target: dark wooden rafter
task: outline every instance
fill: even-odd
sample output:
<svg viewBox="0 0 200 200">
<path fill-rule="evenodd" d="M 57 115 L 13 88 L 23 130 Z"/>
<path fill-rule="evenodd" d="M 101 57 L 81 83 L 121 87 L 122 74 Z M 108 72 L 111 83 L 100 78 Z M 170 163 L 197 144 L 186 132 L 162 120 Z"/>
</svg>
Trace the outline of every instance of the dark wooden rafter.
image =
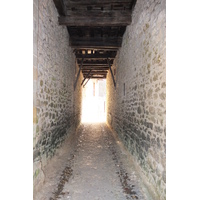
<svg viewBox="0 0 200 200">
<path fill-rule="evenodd" d="M 108 64 L 112 77 L 114 85 L 115 89 L 116 88 L 116 84 L 113 73 L 111 67 L 109 59 L 107 59 Z"/>
<path fill-rule="evenodd" d="M 102 19 L 106 18 L 108 19 L 112 17 L 114 18 L 116 17 L 129 19 L 128 16 L 130 17 L 131 13 L 131 10 L 87 10 L 83 9 L 85 10 L 77 10 L 73 11 L 68 9 L 66 17 L 71 17 L 71 16 L 76 18 L 78 16 L 83 18 L 84 20 L 86 16 L 87 17 L 89 18 L 92 17 L 101 17 Z M 73 25 L 76 26 L 77 26 L 77 24 Z M 103 25 L 106 26 L 106 25 L 107 24 Z M 97 26 L 99 25 L 94 25 Z M 92 26 L 94 26 L 93 24 Z M 126 23 L 127 25 L 127 22 Z"/>
<path fill-rule="evenodd" d="M 106 76 L 91 76 L 90 79 L 106 79 Z"/>
<path fill-rule="evenodd" d="M 85 5 L 92 5 L 103 4 L 101 5 L 105 4 L 118 3 L 131 3 L 131 1 L 125 0 L 83 0 L 85 1 L 81 0 L 74 0 L 76 1 L 72 0 L 68 0 L 66 4 L 66 5 L 72 7 L 70 6 Z"/>
<path fill-rule="evenodd" d="M 82 86 L 84 82 L 89 76 L 92 70 L 90 70 L 86 75 L 83 80 L 81 84 L 81 86 Z"/>
<path fill-rule="evenodd" d="M 103 67 L 99 68 L 95 67 L 86 67 L 88 68 L 83 68 L 82 71 L 85 70 L 90 70 L 90 69 L 94 70 L 98 71 L 96 70 L 100 71 L 105 70 L 109 70 L 109 68 L 107 67 Z"/>
<path fill-rule="evenodd" d="M 85 54 L 76 54 L 76 58 L 83 58 L 83 57 L 87 59 L 100 59 L 111 58 L 115 58 L 116 54 L 90 54 L 92 55 L 88 54 L 84 55 Z"/>
<path fill-rule="evenodd" d="M 107 66 L 107 60 L 98 61 L 100 60 L 96 61 L 84 61 L 83 66 L 94 66 L 92 65 L 99 66 Z M 82 63 L 78 60 L 77 63 L 80 64 Z M 109 62 L 111 63 L 109 64 L 113 64 L 113 60 Z"/>
<path fill-rule="evenodd" d="M 111 26 L 113 27 L 107 26 L 96 26 L 92 27 L 88 26 L 84 26 L 84 31 L 82 26 L 68 26 L 68 30 L 70 35 L 72 36 L 85 37 L 123 37 L 123 34 L 126 28 L 126 26 Z"/>
<path fill-rule="evenodd" d="M 84 59 L 85 58 L 82 58 L 82 62 L 80 66 L 79 65 L 79 70 L 74 84 L 74 90 L 75 90 L 77 83 L 80 73 Z"/>
<path fill-rule="evenodd" d="M 78 37 L 71 37 L 70 40 L 70 46 L 74 48 L 78 47 L 85 48 L 91 47 L 92 48 L 117 48 L 121 47 L 122 39 L 123 38 L 117 37 L 108 38 L 100 37 L 97 38 L 93 37 L 84 37 L 86 38 Z"/>
<path fill-rule="evenodd" d="M 100 70 L 96 69 L 96 67 L 92 67 L 94 68 L 86 69 L 88 68 L 84 69 L 86 68 L 82 69 L 82 73 L 86 73 L 91 70 L 92 70 L 91 74 L 94 73 L 103 73 L 107 72 L 108 68 L 106 70 L 98 69 Z"/>
<path fill-rule="evenodd" d="M 121 17 L 119 16 L 113 17 L 102 17 L 94 16 L 88 19 L 87 17 L 79 17 L 81 16 L 73 17 L 59 17 L 59 23 L 60 25 L 71 26 L 126 26 L 130 24 L 131 22 L 131 16 L 125 16 L 121 15 Z M 109 20 L 107 19 L 109 18 Z"/>
<path fill-rule="evenodd" d="M 68 0 L 66 3 L 67 8 L 68 8 L 73 11 L 82 10 L 130 10 L 131 8 L 131 2 L 130 0 L 114 1 L 110 0 L 94 1 L 89 0 L 79 1 L 72 1 Z"/>
<path fill-rule="evenodd" d="M 90 70 L 92 70 L 93 71 L 91 73 L 97 74 L 100 73 L 107 73 L 107 70 L 94 70 L 96 69 L 93 70 L 91 69 L 89 70 L 82 70 L 83 75 L 84 74 L 89 72 Z"/>
<path fill-rule="evenodd" d="M 119 48 L 120 47 L 113 48 L 115 47 L 110 48 L 104 47 L 88 47 L 85 49 L 92 50 L 96 49 L 101 50 L 106 52 L 109 51 L 117 52 Z M 74 49 L 79 50 L 83 48 L 81 47 L 75 47 L 77 48 L 71 47 Z"/>
<path fill-rule="evenodd" d="M 130 24 L 131 22 L 131 11 L 129 10 L 122 10 L 116 11 L 108 10 L 110 11 L 100 10 L 97 10 L 93 11 L 69 11 L 67 12 L 67 16 L 64 17 L 64 16 L 59 17 L 59 23 L 60 25 L 73 26 L 126 26 Z"/>
<path fill-rule="evenodd" d="M 88 81 L 87 79 L 86 83 L 82 86 L 85 87 L 85 85 L 89 82 L 90 78 L 88 78 Z"/>
<path fill-rule="evenodd" d="M 88 78 L 89 75 L 107 75 L 107 71 L 105 74 L 104 72 L 94 73 L 95 72 L 91 73 L 89 72 L 88 74 L 84 74 L 83 72 L 84 78 Z"/>
<path fill-rule="evenodd" d="M 106 64 L 95 64 L 95 66 L 92 62 L 91 64 L 87 64 L 82 67 L 87 68 L 100 68 L 100 69 L 104 67 L 108 67 L 107 66 Z"/>
</svg>

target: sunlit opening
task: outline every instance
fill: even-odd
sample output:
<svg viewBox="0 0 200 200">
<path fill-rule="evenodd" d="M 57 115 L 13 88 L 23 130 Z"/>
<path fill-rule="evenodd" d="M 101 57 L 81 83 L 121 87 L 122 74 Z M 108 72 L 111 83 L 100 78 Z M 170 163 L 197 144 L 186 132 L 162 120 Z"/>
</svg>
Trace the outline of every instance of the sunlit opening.
<svg viewBox="0 0 200 200">
<path fill-rule="evenodd" d="M 87 84 L 83 87 L 82 94 L 82 122 L 105 122 L 106 120 L 106 79 L 90 79 Z"/>
</svg>

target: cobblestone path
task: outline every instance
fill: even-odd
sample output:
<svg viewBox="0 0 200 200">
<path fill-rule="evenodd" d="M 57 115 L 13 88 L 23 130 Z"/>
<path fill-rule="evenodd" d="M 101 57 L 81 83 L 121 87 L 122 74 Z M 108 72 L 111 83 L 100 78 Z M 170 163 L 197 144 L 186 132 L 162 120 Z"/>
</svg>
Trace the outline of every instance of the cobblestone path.
<svg viewBox="0 0 200 200">
<path fill-rule="evenodd" d="M 124 200 L 128 199 L 151 200 L 152 198 L 148 192 L 141 183 L 134 170 L 131 164 L 132 164 L 126 151 L 121 147 L 120 142 L 107 126 L 106 124 L 81 124 L 76 134 L 70 136 L 67 139 L 54 157 L 50 162 L 43 170 L 45 175 L 45 180 L 44 184 L 36 194 L 34 194 L 34 200 L 81 200 Z"/>
</svg>

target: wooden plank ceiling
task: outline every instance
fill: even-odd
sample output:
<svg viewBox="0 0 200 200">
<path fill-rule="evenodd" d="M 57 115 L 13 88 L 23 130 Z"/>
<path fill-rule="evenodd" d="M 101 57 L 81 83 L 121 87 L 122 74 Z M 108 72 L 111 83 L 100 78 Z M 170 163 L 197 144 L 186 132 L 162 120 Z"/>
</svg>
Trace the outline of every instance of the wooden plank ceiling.
<svg viewBox="0 0 200 200">
<path fill-rule="evenodd" d="M 133 7 L 135 6 L 136 0 L 54 0 L 54 2 L 59 14 L 58 20 L 60 25 L 63 25 L 67 27 L 70 37 L 70 45 L 74 50 L 76 56 L 77 62 L 83 74 L 84 78 L 83 83 L 86 79 L 97 78 L 106 78 L 107 72 L 111 68 L 112 64 L 117 52 L 118 48 L 121 47 L 122 39 L 124 33 L 127 25 L 131 24 L 131 15 Z"/>
</svg>

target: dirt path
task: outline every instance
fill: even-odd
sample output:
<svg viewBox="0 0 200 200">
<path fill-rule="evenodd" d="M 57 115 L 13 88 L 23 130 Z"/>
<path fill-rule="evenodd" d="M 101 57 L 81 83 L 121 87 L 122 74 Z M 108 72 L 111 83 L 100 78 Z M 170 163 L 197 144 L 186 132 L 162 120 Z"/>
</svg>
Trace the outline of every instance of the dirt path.
<svg viewBox="0 0 200 200">
<path fill-rule="evenodd" d="M 65 200 L 69 199 L 72 200 L 115 200 L 138 199 L 142 200 L 145 199 L 151 200 L 152 199 L 145 189 L 141 187 L 140 182 L 136 176 L 131 164 L 130 160 L 126 154 L 120 147 L 119 142 L 109 129 L 106 124 L 82 124 L 76 134 L 70 136 L 58 151 L 56 155 L 44 169 L 45 177 L 45 182 L 43 186 L 34 197 L 35 200 L 58 200 L 56 199 Z"/>
</svg>

